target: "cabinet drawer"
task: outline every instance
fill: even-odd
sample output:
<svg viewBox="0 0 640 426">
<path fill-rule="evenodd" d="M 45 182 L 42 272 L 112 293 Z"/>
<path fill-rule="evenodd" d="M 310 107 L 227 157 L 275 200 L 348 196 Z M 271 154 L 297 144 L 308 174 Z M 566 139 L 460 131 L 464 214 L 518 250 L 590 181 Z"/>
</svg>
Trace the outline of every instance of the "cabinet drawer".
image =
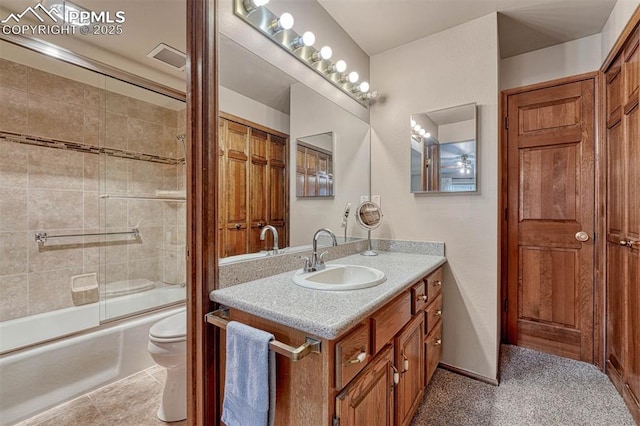
<svg viewBox="0 0 640 426">
<path fill-rule="evenodd" d="M 411 289 L 412 307 L 412 313 L 414 314 L 424 309 L 427 305 L 428 299 L 428 295 L 426 289 L 426 281 L 422 278 L 418 283 L 414 284 Z"/>
<path fill-rule="evenodd" d="M 442 286 L 443 272 L 442 266 L 428 276 L 426 280 L 427 282 L 427 291 L 428 301 L 434 300 L 435 296 L 440 293 L 440 291 Z"/>
<path fill-rule="evenodd" d="M 428 385 L 440 361 L 442 354 L 442 324 L 441 320 L 431 333 L 427 337 L 425 342 L 426 364 L 425 380 Z"/>
<path fill-rule="evenodd" d="M 440 320 L 442 315 L 442 294 L 439 294 L 429 305 L 426 309 L 425 322 L 425 334 L 429 334 Z"/>
<path fill-rule="evenodd" d="M 397 298 L 373 314 L 371 318 L 372 354 L 376 353 L 386 345 L 405 325 L 411 319 L 411 292 L 406 291 Z"/>
<path fill-rule="evenodd" d="M 367 365 L 371 357 L 369 354 L 369 325 L 366 323 L 360 325 L 352 332 L 337 343 L 335 347 L 336 383 L 336 389 L 341 389 L 356 375 Z"/>
</svg>

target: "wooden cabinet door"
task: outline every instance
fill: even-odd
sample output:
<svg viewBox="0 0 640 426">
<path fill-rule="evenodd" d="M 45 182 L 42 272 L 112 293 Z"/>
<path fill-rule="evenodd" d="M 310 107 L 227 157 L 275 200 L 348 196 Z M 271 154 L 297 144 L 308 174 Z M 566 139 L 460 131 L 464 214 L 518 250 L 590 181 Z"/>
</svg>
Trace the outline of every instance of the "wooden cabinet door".
<svg viewBox="0 0 640 426">
<path fill-rule="evenodd" d="M 395 352 L 396 368 L 400 373 L 400 379 L 396 389 L 395 401 L 396 403 L 396 425 L 409 425 L 416 410 L 422 398 L 424 387 L 424 367 L 425 363 L 424 358 L 423 342 L 424 330 L 424 316 L 421 312 L 412 319 L 400 334 L 395 337 Z"/>
<path fill-rule="evenodd" d="M 439 321 L 438 325 L 430 332 L 425 341 L 426 370 L 425 375 L 425 383 L 428 384 L 436 370 L 442 356 L 442 321 Z"/>
<path fill-rule="evenodd" d="M 336 416 L 340 419 L 340 426 L 391 426 L 393 421 L 393 348 L 389 344 L 336 398 Z"/>
<path fill-rule="evenodd" d="M 249 253 L 254 253 L 272 247 L 272 243 L 268 248 L 267 243 L 272 240 L 271 233 L 264 241 L 260 240 L 260 235 L 263 227 L 268 224 L 268 213 L 267 202 L 269 195 L 268 168 L 268 137 L 267 133 L 256 129 L 251 129 L 250 146 L 249 193 Z"/>
<path fill-rule="evenodd" d="M 226 148 L 225 157 L 225 200 L 226 204 L 225 215 L 226 219 L 225 228 L 225 256 L 230 256 L 248 253 L 248 234 L 247 225 L 248 211 L 247 207 L 248 191 L 248 165 L 249 127 L 228 120 L 227 124 L 225 144 Z"/>
<path fill-rule="evenodd" d="M 594 79 L 590 78 L 510 95 L 507 100 L 508 118 L 508 314 L 508 339 L 510 343 L 589 362 L 593 362 L 594 222 Z M 587 241 L 581 241 L 581 236 L 587 236 Z"/>
</svg>

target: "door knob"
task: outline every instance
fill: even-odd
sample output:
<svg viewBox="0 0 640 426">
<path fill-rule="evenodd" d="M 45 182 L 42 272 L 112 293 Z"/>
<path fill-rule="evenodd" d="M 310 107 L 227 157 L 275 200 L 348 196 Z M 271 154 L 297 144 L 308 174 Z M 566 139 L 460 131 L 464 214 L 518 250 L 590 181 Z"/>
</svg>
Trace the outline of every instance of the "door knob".
<svg viewBox="0 0 640 426">
<path fill-rule="evenodd" d="M 585 242 L 589 240 L 589 234 L 583 231 L 581 231 L 575 234 L 575 238 L 576 240 L 581 242 Z"/>
<path fill-rule="evenodd" d="M 630 241 L 624 240 L 620 240 L 619 243 L 620 246 L 632 248 L 634 244 L 638 244 L 638 242 L 629 240 Z"/>
</svg>

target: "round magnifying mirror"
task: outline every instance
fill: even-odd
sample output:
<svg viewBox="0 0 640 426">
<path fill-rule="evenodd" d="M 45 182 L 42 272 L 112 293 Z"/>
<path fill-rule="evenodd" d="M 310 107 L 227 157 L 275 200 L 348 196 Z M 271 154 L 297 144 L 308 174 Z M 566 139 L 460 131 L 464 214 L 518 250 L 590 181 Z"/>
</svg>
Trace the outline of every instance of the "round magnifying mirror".
<svg viewBox="0 0 640 426">
<path fill-rule="evenodd" d="M 371 230 L 376 229 L 382 222 L 383 214 L 381 208 L 376 203 L 369 201 L 364 201 L 357 207 L 355 218 L 359 226 L 368 231 L 368 249 L 360 254 L 366 256 L 375 256 L 378 254 L 372 249 L 371 240 Z"/>
</svg>

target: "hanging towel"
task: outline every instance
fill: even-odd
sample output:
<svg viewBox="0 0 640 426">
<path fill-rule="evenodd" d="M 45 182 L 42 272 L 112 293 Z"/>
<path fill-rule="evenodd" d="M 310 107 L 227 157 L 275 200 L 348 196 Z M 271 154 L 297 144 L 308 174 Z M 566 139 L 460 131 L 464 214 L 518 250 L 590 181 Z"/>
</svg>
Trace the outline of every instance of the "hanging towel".
<svg viewBox="0 0 640 426">
<path fill-rule="evenodd" d="M 223 406 L 222 421 L 228 426 L 265 426 L 274 424 L 275 396 L 275 355 L 269 348 L 269 342 L 275 338 L 272 334 L 250 327 L 238 322 L 231 321 L 227 326 L 225 385 Z"/>
</svg>

